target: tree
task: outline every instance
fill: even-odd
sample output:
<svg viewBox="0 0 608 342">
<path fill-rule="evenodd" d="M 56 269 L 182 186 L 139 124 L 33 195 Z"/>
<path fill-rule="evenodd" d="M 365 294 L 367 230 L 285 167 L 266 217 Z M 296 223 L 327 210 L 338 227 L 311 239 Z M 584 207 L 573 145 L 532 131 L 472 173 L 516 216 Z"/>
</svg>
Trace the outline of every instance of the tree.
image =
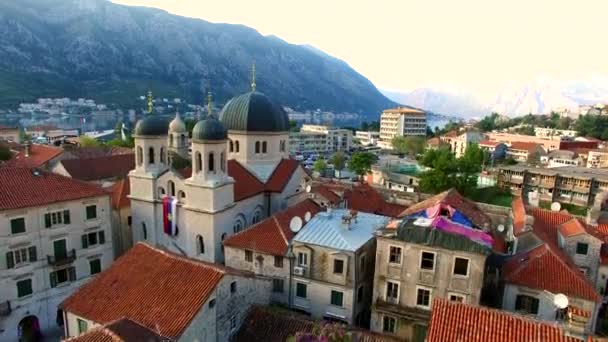
<svg viewBox="0 0 608 342">
<path fill-rule="evenodd" d="M 399 154 L 407 154 L 414 157 L 423 152 L 425 147 L 426 142 L 424 138 L 420 136 L 411 136 L 406 137 L 402 136 L 397 136 L 392 139 L 393 150 Z"/>
<path fill-rule="evenodd" d="M 394 152 L 398 154 L 403 154 L 407 153 L 406 140 L 407 139 L 403 136 L 395 136 L 391 141 L 392 147 Z"/>
<path fill-rule="evenodd" d="M 430 169 L 421 173 L 419 184 L 421 191 L 429 193 L 438 193 L 455 187 L 460 193 L 465 194 L 471 193 L 476 188 L 477 184 L 478 173 L 481 171 L 481 167 L 486 157 L 486 153 L 475 144 L 468 146 L 464 154 L 460 159 L 456 159 L 453 154 L 446 148 L 442 148 L 435 150 L 428 150 L 420 159 L 421 164 Z"/>
<path fill-rule="evenodd" d="M 346 159 L 344 153 L 340 151 L 333 153 L 331 160 L 332 165 L 333 164 L 335 170 L 338 171 L 338 172 L 339 177 L 341 172 L 344 168 Z"/>
<path fill-rule="evenodd" d="M 316 160 L 313 166 L 314 171 L 318 172 L 319 174 L 323 174 L 327 167 L 326 161 L 325 160 L 320 158 Z"/>
<path fill-rule="evenodd" d="M 535 151 L 535 152 L 529 154 L 527 163 L 532 166 L 539 166 L 540 164 L 540 159 L 541 155 L 539 151 Z"/>
<path fill-rule="evenodd" d="M 5 161 L 11 159 L 12 155 L 10 148 L 7 144 L 0 142 L 0 161 Z"/>
<path fill-rule="evenodd" d="M 294 335 L 296 336 L 291 336 L 286 339 L 287 342 L 352 342 L 353 340 L 352 333 L 348 331 L 346 326 L 344 324 L 334 323 L 325 323 L 322 325 L 316 325 L 311 333 L 305 332 L 299 332 Z"/>
<path fill-rule="evenodd" d="M 298 124 L 296 120 L 289 120 L 289 131 L 292 132 L 299 132 L 299 129 Z"/>
<path fill-rule="evenodd" d="M 350 170 L 359 176 L 363 176 L 371 172 L 371 167 L 374 163 L 377 157 L 373 154 L 368 152 L 355 152 L 352 156 L 348 166 Z"/>
<path fill-rule="evenodd" d="M 133 148 L 134 146 L 134 139 L 130 137 L 127 137 L 127 140 L 118 139 L 114 139 L 107 142 L 107 145 L 110 146 L 122 147 L 129 148 Z"/>
<path fill-rule="evenodd" d="M 82 147 L 98 147 L 102 146 L 102 143 L 95 139 L 84 135 L 81 135 L 79 138 L 79 145 Z"/>
</svg>

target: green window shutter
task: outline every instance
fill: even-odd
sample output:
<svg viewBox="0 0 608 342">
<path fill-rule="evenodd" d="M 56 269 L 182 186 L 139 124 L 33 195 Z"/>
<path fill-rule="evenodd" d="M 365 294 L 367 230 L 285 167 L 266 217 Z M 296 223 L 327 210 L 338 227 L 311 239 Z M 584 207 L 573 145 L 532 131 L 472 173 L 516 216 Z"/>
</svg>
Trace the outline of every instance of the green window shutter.
<svg viewBox="0 0 608 342">
<path fill-rule="evenodd" d="M 18 298 L 23 297 L 32 294 L 32 280 L 30 279 L 26 279 L 18 282 L 17 281 Z"/>
<path fill-rule="evenodd" d="M 14 267 L 14 256 L 12 251 L 6 253 L 6 260 L 7 268 L 9 269 Z"/>
<path fill-rule="evenodd" d="M 31 262 L 33 262 L 37 260 L 37 254 L 36 247 L 35 246 L 31 246 L 28 248 L 29 260 Z"/>
<path fill-rule="evenodd" d="M 51 215 L 50 213 L 46 213 L 45 215 L 44 213 L 45 228 L 50 228 L 52 224 L 51 221 Z"/>
<path fill-rule="evenodd" d="M 50 275 L 50 284 L 52 288 L 56 287 L 57 285 L 57 274 L 55 272 L 51 272 Z"/>
<path fill-rule="evenodd" d="M 76 279 L 76 271 L 75 267 L 70 267 L 68 270 L 68 277 L 70 281 L 75 281 Z"/>
<path fill-rule="evenodd" d="M 88 236 L 89 235 L 85 234 L 83 235 L 82 236 L 82 248 L 84 249 L 88 248 Z"/>
<path fill-rule="evenodd" d="M 105 233 L 102 229 L 102 231 L 99 231 L 99 244 L 104 244 L 105 242 Z"/>
<path fill-rule="evenodd" d="M 18 218 L 16 219 L 12 219 L 11 222 L 11 232 L 12 234 L 16 234 L 25 232 L 25 219 L 23 218 Z"/>
<path fill-rule="evenodd" d="M 70 212 L 69 210 L 65 210 L 63 211 L 64 219 L 64 224 L 69 224 L 71 223 L 70 218 Z"/>
<path fill-rule="evenodd" d="M 90 260 L 90 271 L 91 275 L 97 274 L 97 273 L 101 272 L 101 263 L 100 259 Z"/>
</svg>

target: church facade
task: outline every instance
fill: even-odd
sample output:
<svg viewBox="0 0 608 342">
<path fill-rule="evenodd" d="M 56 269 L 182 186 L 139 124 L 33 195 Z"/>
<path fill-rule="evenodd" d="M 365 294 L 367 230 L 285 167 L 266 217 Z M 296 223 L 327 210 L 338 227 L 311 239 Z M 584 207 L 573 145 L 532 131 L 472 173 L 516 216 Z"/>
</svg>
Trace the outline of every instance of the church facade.
<svg viewBox="0 0 608 342">
<path fill-rule="evenodd" d="M 212 113 L 197 123 L 193 129 L 189 155 L 183 139 L 188 133 L 178 114 L 170 124 L 150 113 L 137 123 L 133 134 L 136 154 L 136 167 L 130 173 L 133 242 L 144 241 L 184 255 L 206 261 L 220 263 L 224 261 L 223 240 L 298 201 L 304 193 L 308 177 L 298 162 L 289 158 L 288 145 L 289 124 L 286 112 L 267 97 L 253 88 L 251 92 L 232 98 L 223 108 L 218 119 Z M 190 159 L 192 167 L 179 170 L 173 169 L 170 164 L 170 152 L 176 152 Z"/>
</svg>

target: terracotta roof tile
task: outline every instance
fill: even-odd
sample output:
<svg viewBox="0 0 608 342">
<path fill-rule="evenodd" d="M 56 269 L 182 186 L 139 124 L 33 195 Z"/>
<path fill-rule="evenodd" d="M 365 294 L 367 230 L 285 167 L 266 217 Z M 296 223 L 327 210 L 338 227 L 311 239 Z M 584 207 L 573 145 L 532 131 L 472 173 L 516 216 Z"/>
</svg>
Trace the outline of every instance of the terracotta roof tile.
<svg viewBox="0 0 608 342">
<path fill-rule="evenodd" d="M 129 172 L 135 168 L 135 156 L 132 152 L 131 154 L 121 154 L 105 156 L 95 158 L 77 159 L 65 159 L 60 162 L 64 168 L 72 178 L 88 181 L 117 178 L 124 178 Z"/>
<path fill-rule="evenodd" d="M 464 215 L 477 227 L 482 228 L 487 224 L 488 225 L 491 223 L 490 218 L 482 211 L 479 208 L 474 202 L 462 196 L 455 189 L 451 189 L 416 204 L 404 210 L 399 216 L 403 217 L 414 214 L 441 203 L 447 205 L 456 209 Z"/>
<path fill-rule="evenodd" d="M 30 147 L 29 157 L 25 155 L 25 145 L 13 145 L 12 149 L 13 151 L 13 157 L 2 165 L 5 167 L 40 168 L 63 153 L 63 149 L 44 145 L 32 144 Z"/>
<path fill-rule="evenodd" d="M 65 153 L 69 155 L 74 158 L 86 159 L 91 158 L 96 158 L 116 155 L 127 154 L 134 154 L 134 150 L 131 148 L 111 146 L 91 147 L 70 147 L 66 146 L 64 149 Z"/>
<path fill-rule="evenodd" d="M 494 147 L 498 146 L 499 144 L 503 144 L 502 142 L 489 140 L 485 140 L 478 143 L 479 146 Z"/>
<path fill-rule="evenodd" d="M 521 197 L 516 197 L 512 202 L 513 224 L 513 232 L 516 236 L 523 232 L 525 227 L 526 219 L 526 211 L 524 202 Z"/>
<path fill-rule="evenodd" d="M 540 146 L 542 150 L 542 146 L 540 144 L 529 142 L 527 142 L 513 141 L 509 147 L 509 149 L 514 150 L 521 150 L 531 152 L 535 152 L 533 151 L 537 150 Z"/>
<path fill-rule="evenodd" d="M 0 210 L 13 209 L 45 205 L 58 202 L 68 201 L 97 196 L 109 195 L 109 193 L 103 190 L 101 187 L 52 173 L 24 168 L 0 168 Z"/>
<path fill-rule="evenodd" d="M 115 209 L 125 208 L 130 206 L 130 199 L 127 197 L 130 193 L 130 182 L 128 178 L 120 180 L 113 185 L 111 189 L 112 195 L 112 207 Z"/>
<path fill-rule="evenodd" d="M 267 181 L 265 185 L 265 190 L 271 192 L 282 192 L 285 187 L 291 178 L 296 169 L 300 166 L 299 162 L 293 159 L 282 159 L 277 166 L 270 177 Z"/>
<path fill-rule="evenodd" d="M 264 190 L 264 184 L 256 177 L 236 160 L 228 160 L 228 175 L 235 179 L 234 188 L 234 200 L 239 201 L 253 196 L 263 192 Z"/>
<path fill-rule="evenodd" d="M 227 272 L 226 268 L 176 255 L 150 246 L 143 243 L 138 243 L 113 263 L 110 267 L 82 286 L 60 305 L 63 310 L 100 324 L 105 324 L 123 318 L 129 319 L 164 336 L 175 338 L 180 336 L 189 325 L 192 319 L 202 310 L 202 306 Z"/>
<path fill-rule="evenodd" d="M 316 185 L 312 186 L 311 192 L 322 197 L 327 200 L 330 204 L 334 205 L 340 203 L 341 201 L 341 197 L 327 187 L 323 185 Z"/>
<path fill-rule="evenodd" d="M 586 230 L 582 223 L 577 219 L 575 218 L 571 218 L 571 219 L 560 225 L 559 225 L 558 229 L 561 235 L 565 237 L 569 237 L 577 235 L 586 233 Z"/>
<path fill-rule="evenodd" d="M 163 336 L 162 336 L 151 330 L 131 320 L 124 318 L 93 329 L 77 337 L 75 337 L 64 340 L 64 342 L 136 342 L 140 341 L 151 342 L 169 342 L 173 340 Z"/>
<path fill-rule="evenodd" d="M 558 326 L 540 322 L 502 311 L 452 302 L 441 299 L 435 299 L 432 306 L 431 318 L 426 341 L 431 342 L 463 341 L 470 342 L 529 342 L 533 341 L 554 342 L 575 342 L 580 340 L 566 335 Z"/>
<path fill-rule="evenodd" d="M 230 237 L 224 241 L 224 246 L 253 250 L 262 253 L 273 255 L 282 256 L 286 255 L 288 245 L 288 241 L 292 239 L 294 235 L 289 226 L 290 222 L 293 217 L 298 216 L 304 221 L 306 212 L 310 212 L 312 217 L 322 210 L 314 201 L 307 199 L 260 222 L 249 228 Z"/>
<path fill-rule="evenodd" d="M 438 146 L 442 143 L 441 142 L 440 138 L 436 137 L 435 137 L 427 140 L 426 144 L 429 146 Z"/>
<path fill-rule="evenodd" d="M 367 184 L 359 184 L 350 189 L 346 189 L 343 196 L 346 201 L 347 208 L 368 213 L 376 214 L 391 217 L 396 217 L 406 209 L 406 207 L 401 205 L 387 202 L 377 190 Z"/>
</svg>

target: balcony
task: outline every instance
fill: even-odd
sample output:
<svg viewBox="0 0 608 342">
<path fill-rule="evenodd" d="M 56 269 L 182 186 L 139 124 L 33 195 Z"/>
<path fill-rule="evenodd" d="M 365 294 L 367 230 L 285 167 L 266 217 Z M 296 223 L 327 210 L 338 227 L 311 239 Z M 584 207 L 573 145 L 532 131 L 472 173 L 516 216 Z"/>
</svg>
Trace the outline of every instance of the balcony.
<svg viewBox="0 0 608 342">
<path fill-rule="evenodd" d="M 76 258 L 76 254 L 75 249 L 73 249 L 69 251 L 62 255 L 47 255 L 47 260 L 49 265 L 54 266 L 60 266 L 68 264 L 73 262 Z"/>
<path fill-rule="evenodd" d="M 587 194 L 591 191 L 590 186 L 574 186 L 573 189 L 573 191 L 579 193 Z"/>
<path fill-rule="evenodd" d="M 555 181 L 553 180 L 541 180 L 540 182 L 540 186 L 546 188 L 554 188 L 555 184 Z"/>
<path fill-rule="evenodd" d="M 12 311 L 10 301 L 5 301 L 1 303 L 0 304 L 0 316 L 9 316 Z"/>
<path fill-rule="evenodd" d="M 573 185 L 572 184 L 562 183 L 558 183 L 557 186 L 559 189 L 566 190 L 571 190 L 573 189 Z"/>
</svg>

